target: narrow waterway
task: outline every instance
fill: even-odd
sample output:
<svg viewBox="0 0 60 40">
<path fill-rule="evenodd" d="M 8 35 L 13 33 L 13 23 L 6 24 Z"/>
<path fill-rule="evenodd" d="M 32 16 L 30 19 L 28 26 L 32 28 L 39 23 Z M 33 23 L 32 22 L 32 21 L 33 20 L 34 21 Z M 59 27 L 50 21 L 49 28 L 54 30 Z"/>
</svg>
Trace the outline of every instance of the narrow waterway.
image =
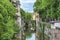
<svg viewBox="0 0 60 40">
<path fill-rule="evenodd" d="M 24 9 L 25 12 L 28 12 L 33 13 L 34 12 L 33 7 L 33 6 L 36 0 L 20 0 L 20 2 L 21 6 L 19 6 L 23 9 Z M 35 34 L 31 32 L 30 33 L 28 29 L 28 32 L 25 32 L 26 38 L 26 40 L 35 40 Z"/>
</svg>

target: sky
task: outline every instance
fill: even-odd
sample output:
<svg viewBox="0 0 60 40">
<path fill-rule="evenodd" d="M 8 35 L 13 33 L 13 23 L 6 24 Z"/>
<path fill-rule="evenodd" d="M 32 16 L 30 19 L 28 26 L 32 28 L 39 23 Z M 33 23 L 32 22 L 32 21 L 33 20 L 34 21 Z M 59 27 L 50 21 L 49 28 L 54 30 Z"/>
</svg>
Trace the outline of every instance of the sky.
<svg viewBox="0 0 60 40">
<path fill-rule="evenodd" d="M 32 12 L 30 13 L 34 12 L 33 9 L 34 2 L 37 0 L 20 0 L 21 7 L 20 5 L 21 9 L 22 8 L 27 12 Z"/>
</svg>

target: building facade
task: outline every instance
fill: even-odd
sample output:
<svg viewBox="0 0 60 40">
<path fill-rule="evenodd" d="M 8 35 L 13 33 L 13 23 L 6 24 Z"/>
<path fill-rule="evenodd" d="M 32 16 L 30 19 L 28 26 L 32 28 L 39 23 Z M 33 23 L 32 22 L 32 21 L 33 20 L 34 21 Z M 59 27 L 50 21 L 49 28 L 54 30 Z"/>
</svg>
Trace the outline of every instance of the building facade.
<svg viewBox="0 0 60 40">
<path fill-rule="evenodd" d="M 18 28 L 22 28 L 21 23 L 21 18 L 20 7 L 20 0 L 11 0 L 11 1 L 13 5 L 16 9 L 17 11 L 16 16 L 17 14 L 16 24 L 20 27 Z M 15 37 L 20 39 L 21 40 L 22 34 L 22 30 L 20 30 L 20 32 L 15 35 Z"/>
<path fill-rule="evenodd" d="M 20 7 L 20 1 L 18 0 L 12 0 L 12 2 L 17 11 L 16 15 L 18 16 L 16 22 L 17 25 L 21 26 L 21 18 Z"/>
</svg>

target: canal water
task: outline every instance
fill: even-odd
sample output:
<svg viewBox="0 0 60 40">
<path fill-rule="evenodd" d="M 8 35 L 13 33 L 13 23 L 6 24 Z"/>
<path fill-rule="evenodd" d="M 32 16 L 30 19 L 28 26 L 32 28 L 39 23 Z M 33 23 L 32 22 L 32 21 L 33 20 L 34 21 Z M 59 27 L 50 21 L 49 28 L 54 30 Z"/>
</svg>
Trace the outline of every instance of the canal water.
<svg viewBox="0 0 60 40">
<path fill-rule="evenodd" d="M 35 33 L 30 33 L 30 37 L 26 37 L 26 40 L 35 40 Z M 60 27 L 60 23 L 55 23 L 51 25 L 51 29 L 52 28 Z M 28 36 L 27 34 L 26 36 Z"/>
<path fill-rule="evenodd" d="M 26 40 L 35 40 L 35 34 L 33 33 L 30 34 L 33 35 L 29 38 L 26 38 Z"/>
<path fill-rule="evenodd" d="M 35 40 L 35 33 L 32 31 L 28 29 L 25 33 L 25 39 L 23 40 Z M 60 27 L 60 23 L 53 23 L 55 24 L 51 24 L 51 28 L 53 28 Z M 40 35 L 40 34 L 39 33 L 39 35 Z M 24 37 L 24 36 L 23 35 L 23 37 Z"/>
</svg>

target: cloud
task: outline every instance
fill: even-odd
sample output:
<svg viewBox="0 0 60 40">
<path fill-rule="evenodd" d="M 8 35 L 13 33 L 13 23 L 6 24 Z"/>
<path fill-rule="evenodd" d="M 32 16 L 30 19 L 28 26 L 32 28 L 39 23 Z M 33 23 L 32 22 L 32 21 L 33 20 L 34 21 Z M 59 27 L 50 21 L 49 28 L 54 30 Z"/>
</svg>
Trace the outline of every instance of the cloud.
<svg viewBox="0 0 60 40">
<path fill-rule="evenodd" d="M 20 0 L 21 3 L 33 3 L 37 0 Z"/>
<path fill-rule="evenodd" d="M 33 9 L 31 8 L 32 9 L 28 8 L 23 8 L 25 7 L 21 8 L 25 10 L 24 11 L 33 13 Z"/>
<path fill-rule="evenodd" d="M 33 8 L 33 5 L 35 4 L 31 3 L 25 3 L 20 5 L 22 6 L 20 7 L 29 8 Z"/>
</svg>

